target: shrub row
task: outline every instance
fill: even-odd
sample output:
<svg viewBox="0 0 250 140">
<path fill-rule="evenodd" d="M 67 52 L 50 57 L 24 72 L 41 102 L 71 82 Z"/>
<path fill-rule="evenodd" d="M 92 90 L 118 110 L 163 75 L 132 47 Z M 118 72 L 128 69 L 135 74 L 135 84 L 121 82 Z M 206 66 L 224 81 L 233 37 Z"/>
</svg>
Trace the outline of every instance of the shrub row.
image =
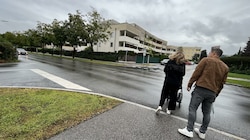
<svg viewBox="0 0 250 140">
<path fill-rule="evenodd" d="M 18 55 L 15 47 L 13 47 L 13 45 L 9 42 L 6 41 L 1 38 L 0 39 L 0 63 L 8 62 L 12 62 L 17 61 L 18 57 Z"/>
<path fill-rule="evenodd" d="M 250 75 L 250 57 L 234 56 L 230 57 L 224 57 L 220 59 L 225 62 L 229 67 L 230 68 L 230 72 L 243 74 L 247 74 Z"/>
</svg>

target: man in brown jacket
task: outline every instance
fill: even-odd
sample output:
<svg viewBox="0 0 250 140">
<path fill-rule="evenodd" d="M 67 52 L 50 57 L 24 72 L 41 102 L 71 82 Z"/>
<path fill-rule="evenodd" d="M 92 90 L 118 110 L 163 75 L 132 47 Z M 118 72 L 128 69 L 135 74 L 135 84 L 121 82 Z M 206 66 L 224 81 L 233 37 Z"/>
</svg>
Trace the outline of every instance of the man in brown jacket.
<svg viewBox="0 0 250 140">
<path fill-rule="evenodd" d="M 194 91 L 192 93 L 192 97 L 189 106 L 189 110 L 187 127 L 186 127 L 182 129 L 178 129 L 178 132 L 188 137 L 193 137 L 193 130 L 196 132 L 201 139 L 205 139 L 205 134 L 210 121 L 210 116 L 212 103 L 214 102 L 216 97 L 218 96 L 222 89 L 226 81 L 228 72 L 229 70 L 228 66 L 226 64 L 220 60 L 220 56 L 222 55 L 223 51 L 218 47 L 212 47 L 211 51 L 208 56 L 208 57 L 202 59 L 197 66 L 193 74 L 188 83 L 187 89 L 189 92 L 194 82 L 196 82 Z M 194 124 L 196 120 L 196 112 L 200 104 L 202 104 L 202 108 L 203 118 L 202 124 L 200 128 L 194 128 Z"/>
</svg>

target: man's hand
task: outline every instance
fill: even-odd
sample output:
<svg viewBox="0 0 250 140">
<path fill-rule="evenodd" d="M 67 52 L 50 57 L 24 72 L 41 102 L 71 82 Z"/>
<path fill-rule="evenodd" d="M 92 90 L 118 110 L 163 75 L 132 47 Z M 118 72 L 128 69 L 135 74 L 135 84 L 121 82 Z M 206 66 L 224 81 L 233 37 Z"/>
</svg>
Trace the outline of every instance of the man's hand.
<svg viewBox="0 0 250 140">
<path fill-rule="evenodd" d="M 190 91 L 191 89 L 191 87 L 187 87 L 187 91 Z"/>
</svg>

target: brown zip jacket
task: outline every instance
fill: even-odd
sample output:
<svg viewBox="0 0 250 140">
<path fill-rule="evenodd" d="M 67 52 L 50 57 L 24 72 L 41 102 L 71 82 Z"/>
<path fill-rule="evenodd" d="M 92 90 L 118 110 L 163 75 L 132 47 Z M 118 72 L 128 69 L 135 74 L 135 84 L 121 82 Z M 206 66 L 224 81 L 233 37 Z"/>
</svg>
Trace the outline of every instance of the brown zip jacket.
<svg viewBox="0 0 250 140">
<path fill-rule="evenodd" d="M 204 58 L 200 61 L 192 75 L 188 83 L 188 87 L 190 87 L 190 89 L 195 81 L 196 86 L 202 87 L 210 90 L 216 93 L 217 95 L 218 96 L 222 89 L 226 81 L 228 72 L 229 70 L 228 66 L 222 61 L 219 58 L 208 57 Z"/>
</svg>

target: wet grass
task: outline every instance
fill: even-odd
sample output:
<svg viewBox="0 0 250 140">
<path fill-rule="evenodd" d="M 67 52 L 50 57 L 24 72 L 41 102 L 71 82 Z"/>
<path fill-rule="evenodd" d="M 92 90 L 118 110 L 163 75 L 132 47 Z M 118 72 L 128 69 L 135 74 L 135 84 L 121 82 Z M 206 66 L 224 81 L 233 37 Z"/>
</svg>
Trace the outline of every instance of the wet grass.
<svg viewBox="0 0 250 140">
<path fill-rule="evenodd" d="M 9 139 L 46 139 L 56 134 L 61 132 L 66 129 L 78 124 L 83 121 L 89 119 L 94 116 L 112 108 L 120 104 L 122 102 L 115 100 L 99 96 L 92 95 L 73 92 L 61 91 L 54 90 L 32 89 L 22 89 L 0 88 L 0 139 L 8 140 Z"/>
<path fill-rule="evenodd" d="M 226 83 L 227 82 L 229 84 L 237 85 L 242 87 L 249 88 L 250 88 L 250 82 L 246 81 L 237 80 L 233 79 L 227 79 Z M 229 73 L 228 76 L 229 77 L 238 78 L 250 80 L 250 75 L 242 74 L 233 73 Z"/>
<path fill-rule="evenodd" d="M 250 81 L 250 75 L 243 74 L 231 73 L 230 73 L 229 72 L 228 77 L 240 78 L 245 79 L 249 79 Z"/>
<path fill-rule="evenodd" d="M 228 78 L 226 82 L 229 84 L 237 85 L 242 87 L 249 88 L 250 88 L 250 82 L 237 80 L 229 79 Z"/>
</svg>

